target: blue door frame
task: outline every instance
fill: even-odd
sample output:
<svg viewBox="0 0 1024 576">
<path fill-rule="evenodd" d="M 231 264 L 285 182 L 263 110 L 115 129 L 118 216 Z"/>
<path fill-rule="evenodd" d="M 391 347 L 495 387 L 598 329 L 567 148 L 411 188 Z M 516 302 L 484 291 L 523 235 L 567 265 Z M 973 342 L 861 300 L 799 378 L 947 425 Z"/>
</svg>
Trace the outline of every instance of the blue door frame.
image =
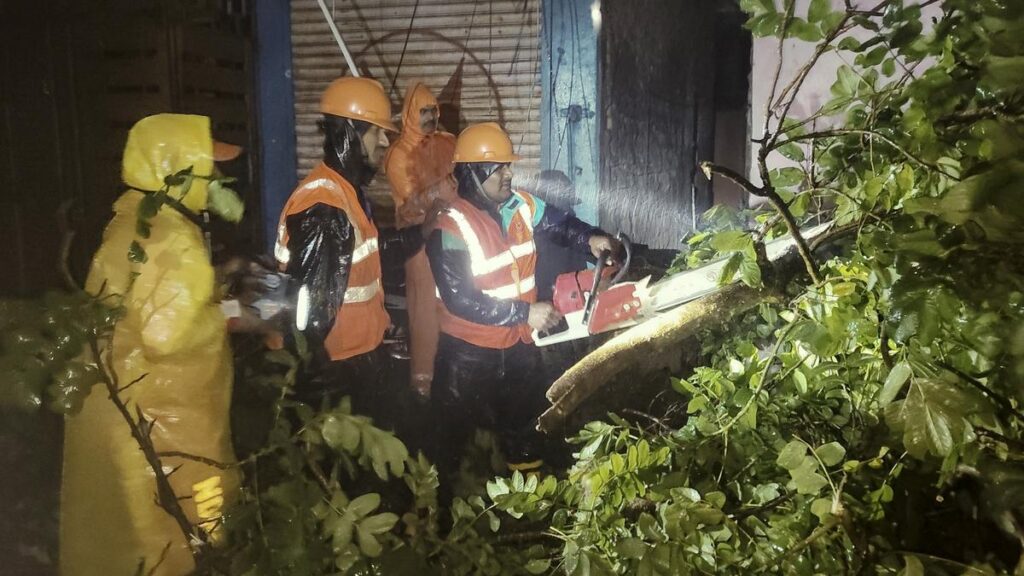
<svg viewBox="0 0 1024 576">
<path fill-rule="evenodd" d="M 261 0 L 252 3 L 255 10 L 255 57 L 256 107 L 258 119 L 259 149 L 254 160 L 258 166 L 264 246 L 271 253 L 280 213 L 297 182 L 296 130 L 295 125 L 290 22 L 290 4 L 288 0 Z"/>
<path fill-rule="evenodd" d="M 562 171 L 574 182 L 580 203 L 576 208 L 576 216 L 594 225 L 598 224 L 598 205 L 600 178 L 600 117 L 598 59 L 598 40 L 600 24 L 600 0 L 542 0 L 542 60 L 541 75 L 542 91 L 541 140 L 542 168 Z"/>
</svg>

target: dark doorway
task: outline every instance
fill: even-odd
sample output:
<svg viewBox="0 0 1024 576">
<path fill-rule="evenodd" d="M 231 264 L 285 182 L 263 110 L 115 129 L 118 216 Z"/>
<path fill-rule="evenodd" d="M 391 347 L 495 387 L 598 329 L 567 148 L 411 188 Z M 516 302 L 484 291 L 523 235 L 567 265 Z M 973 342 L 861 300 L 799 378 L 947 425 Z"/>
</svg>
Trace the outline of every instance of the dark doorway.
<svg viewBox="0 0 1024 576">
<path fill-rule="evenodd" d="M 120 178 L 121 155 L 129 127 L 141 117 L 163 111 L 210 115 L 215 137 L 254 150 L 253 107 L 249 105 L 251 51 L 248 0 L 219 0 L 215 2 L 167 2 L 163 0 L 98 0 L 94 2 L 11 0 L 0 4 L 0 101 L 3 111 L 0 124 L 0 223 L 8 239 L 0 253 L 0 266 L 6 273 L 0 283 L 0 297 L 27 297 L 62 285 L 59 267 L 62 233 L 58 226 L 57 208 L 69 200 L 68 220 L 76 232 L 68 260 L 73 275 L 81 283 L 110 215 L 113 202 L 123 191 Z M 259 246 L 258 195 L 254 186 L 255 153 L 249 154 L 223 168 L 241 181 L 236 185 L 251 213 L 241 226 L 214 232 L 224 245 L 237 250 Z"/>
<path fill-rule="evenodd" d="M 605 0 L 602 4 L 601 59 L 602 145 L 600 216 L 602 225 L 629 233 L 634 240 L 654 248 L 678 248 L 680 239 L 696 226 L 699 215 L 716 202 L 712 187 L 698 169 L 699 161 L 729 157 L 728 164 L 745 166 L 747 90 L 750 65 L 750 36 L 742 27 L 743 18 L 734 2 L 718 0 Z M 728 145 L 716 151 L 716 139 Z M 743 201 L 736 196 L 730 203 Z"/>
</svg>

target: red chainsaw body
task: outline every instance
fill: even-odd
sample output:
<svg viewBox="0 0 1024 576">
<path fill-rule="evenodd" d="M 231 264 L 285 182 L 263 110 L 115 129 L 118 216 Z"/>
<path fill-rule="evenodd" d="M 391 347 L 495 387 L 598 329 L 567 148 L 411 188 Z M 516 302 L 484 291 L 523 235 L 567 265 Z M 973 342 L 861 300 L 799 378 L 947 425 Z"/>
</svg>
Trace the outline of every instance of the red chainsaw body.
<svg viewBox="0 0 1024 576">
<path fill-rule="evenodd" d="M 585 308 L 587 294 L 592 288 L 595 274 L 594 270 L 583 270 L 575 272 L 563 273 L 556 278 L 553 294 L 553 304 L 556 310 L 562 315 L 581 310 Z"/>
<path fill-rule="evenodd" d="M 639 314 L 641 302 L 637 294 L 635 283 L 623 283 L 611 287 L 598 295 L 588 323 L 588 331 L 592 335 L 617 328 L 620 324 L 634 319 Z"/>
<path fill-rule="evenodd" d="M 640 303 L 634 282 L 615 285 L 598 293 L 587 327 L 590 334 L 597 334 L 614 328 L 618 325 L 633 319 L 640 313 Z M 593 286 L 595 271 L 590 270 L 560 274 L 556 280 L 553 295 L 553 305 L 560 314 L 564 315 L 585 309 L 588 295 Z M 601 275 L 609 279 L 615 272 L 611 269 L 605 269 Z"/>
</svg>

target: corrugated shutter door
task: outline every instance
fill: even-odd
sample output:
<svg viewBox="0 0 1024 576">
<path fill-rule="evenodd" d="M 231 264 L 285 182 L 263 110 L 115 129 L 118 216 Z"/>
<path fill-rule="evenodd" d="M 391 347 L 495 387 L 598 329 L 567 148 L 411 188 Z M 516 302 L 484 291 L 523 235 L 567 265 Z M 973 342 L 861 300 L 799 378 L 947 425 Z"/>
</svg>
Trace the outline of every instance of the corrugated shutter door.
<svg viewBox="0 0 1024 576">
<path fill-rule="evenodd" d="M 492 0 L 487 2 L 467 0 L 326 0 L 337 25 L 359 67 L 390 89 L 397 71 L 397 85 L 391 94 L 395 115 L 398 120 L 405 91 L 412 82 L 423 81 L 440 97 L 443 116 L 446 110 L 445 90 L 462 64 L 461 92 L 453 104 L 460 112 L 459 129 L 470 123 L 498 120 L 504 124 L 524 161 L 516 166 L 524 171 L 538 170 L 540 154 L 539 13 L 540 0 Z M 305 175 L 322 155 L 321 137 L 316 126 L 319 96 L 328 83 L 348 69 L 315 0 L 292 0 L 292 41 L 299 173 Z M 376 203 L 391 205 L 386 179 L 380 176 L 368 192 Z M 442 122 L 451 126 L 450 118 L 442 118 Z"/>
</svg>

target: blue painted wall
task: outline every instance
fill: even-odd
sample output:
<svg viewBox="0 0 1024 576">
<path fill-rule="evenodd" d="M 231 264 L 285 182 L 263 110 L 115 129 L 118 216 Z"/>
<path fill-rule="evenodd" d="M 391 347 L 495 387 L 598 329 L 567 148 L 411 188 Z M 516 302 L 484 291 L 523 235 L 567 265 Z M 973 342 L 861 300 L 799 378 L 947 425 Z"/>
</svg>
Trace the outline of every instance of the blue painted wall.
<svg viewBox="0 0 1024 576">
<path fill-rule="evenodd" d="M 598 224 L 600 171 L 599 126 L 600 113 L 598 67 L 598 41 L 600 21 L 600 0 L 542 0 L 542 138 L 542 168 L 562 170 L 574 181 L 581 203 L 576 208 L 577 216 L 591 224 Z"/>
<path fill-rule="evenodd" d="M 295 186 L 297 170 L 294 101 L 291 67 L 292 63 L 289 0 L 260 0 L 254 3 L 256 28 L 255 39 L 255 57 L 256 106 L 259 127 L 259 152 L 255 160 L 259 168 L 260 195 L 262 204 L 264 243 L 268 251 L 272 251 L 279 216 L 285 202 Z"/>
</svg>

